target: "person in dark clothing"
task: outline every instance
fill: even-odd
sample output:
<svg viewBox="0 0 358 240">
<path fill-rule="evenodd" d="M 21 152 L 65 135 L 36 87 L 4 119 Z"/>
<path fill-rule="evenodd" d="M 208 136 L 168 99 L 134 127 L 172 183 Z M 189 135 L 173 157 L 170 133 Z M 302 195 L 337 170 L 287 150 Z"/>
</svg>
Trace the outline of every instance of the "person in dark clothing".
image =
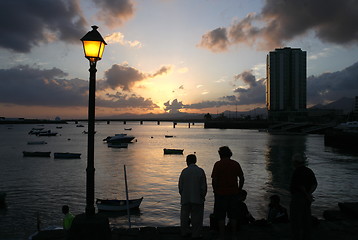
<svg viewBox="0 0 358 240">
<path fill-rule="evenodd" d="M 295 154 L 292 158 L 293 164 L 295 168 L 291 179 L 290 190 L 291 194 L 290 213 L 290 217 L 292 230 L 293 240 L 309 240 L 311 233 L 311 205 L 314 200 L 312 194 L 317 188 L 317 181 L 314 172 L 309 168 L 305 166 L 306 158 L 304 154 Z"/>
<path fill-rule="evenodd" d="M 255 218 L 251 215 L 245 202 L 247 196 L 247 192 L 246 190 L 242 190 L 239 195 L 239 199 L 238 206 L 239 204 L 238 214 L 239 212 L 238 219 L 238 223 L 239 225 L 244 224 L 254 223 L 255 222 Z"/>
<path fill-rule="evenodd" d="M 277 195 L 272 195 L 270 198 L 269 210 L 268 211 L 267 222 L 272 223 L 285 223 L 289 222 L 288 216 L 287 209 L 280 204 L 280 197 Z"/>
<path fill-rule="evenodd" d="M 225 220 L 227 216 L 230 220 L 231 224 L 231 229 L 232 239 L 236 238 L 236 231 L 238 211 L 238 204 L 239 194 L 243 187 L 245 179 L 244 178 L 244 174 L 240 165 L 237 161 L 231 159 L 232 155 L 230 148 L 226 146 L 219 147 L 219 151 L 220 160 L 215 163 L 211 174 L 212 180 L 212 185 L 214 193 L 214 215 L 218 222 L 220 235 L 220 239 L 225 239 Z"/>
</svg>

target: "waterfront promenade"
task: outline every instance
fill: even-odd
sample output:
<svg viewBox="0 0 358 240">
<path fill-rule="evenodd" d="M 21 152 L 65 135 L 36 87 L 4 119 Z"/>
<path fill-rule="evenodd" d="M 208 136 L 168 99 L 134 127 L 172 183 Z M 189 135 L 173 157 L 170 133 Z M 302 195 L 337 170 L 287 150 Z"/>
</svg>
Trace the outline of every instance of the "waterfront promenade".
<svg viewBox="0 0 358 240">
<path fill-rule="evenodd" d="M 111 240 L 179 240 L 192 239 L 190 238 L 184 238 L 180 236 L 180 227 L 146 227 L 142 228 L 133 228 L 129 229 L 125 228 L 112 230 Z M 351 220 L 343 220 L 331 221 L 323 220 L 319 221 L 319 224 L 313 227 L 312 235 L 312 239 L 319 240 L 352 240 L 357 239 L 358 233 L 358 220 L 349 219 Z M 290 226 L 289 224 L 271 224 L 273 225 L 264 226 L 246 225 L 241 227 L 237 235 L 237 240 L 287 240 L 291 239 Z M 54 240 L 66 240 L 62 231 L 50 231 L 48 232 L 44 232 L 34 239 L 41 240 L 49 239 Z M 209 227 L 204 227 L 203 240 L 214 240 L 218 239 L 218 232 L 209 229 Z"/>
</svg>

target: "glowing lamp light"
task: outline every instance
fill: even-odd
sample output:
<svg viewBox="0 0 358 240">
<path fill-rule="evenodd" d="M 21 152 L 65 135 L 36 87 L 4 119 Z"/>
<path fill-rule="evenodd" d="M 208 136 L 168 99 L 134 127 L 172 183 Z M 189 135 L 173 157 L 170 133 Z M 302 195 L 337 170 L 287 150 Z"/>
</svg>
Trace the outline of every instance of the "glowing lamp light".
<svg viewBox="0 0 358 240">
<path fill-rule="evenodd" d="M 85 57 L 91 62 L 96 62 L 102 59 L 102 57 L 106 43 L 100 34 L 97 30 L 98 26 L 92 26 L 92 30 L 87 33 L 81 40 L 83 44 L 84 54 L 85 52 Z"/>
</svg>

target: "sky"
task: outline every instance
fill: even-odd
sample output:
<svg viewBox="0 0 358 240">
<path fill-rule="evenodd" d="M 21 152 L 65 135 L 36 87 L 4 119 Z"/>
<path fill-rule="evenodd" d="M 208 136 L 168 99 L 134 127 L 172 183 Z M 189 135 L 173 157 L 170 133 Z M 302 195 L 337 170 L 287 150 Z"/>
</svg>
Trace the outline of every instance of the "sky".
<svg viewBox="0 0 358 240">
<path fill-rule="evenodd" d="M 102 59 L 97 63 L 96 88 L 96 117 L 118 116 L 122 114 L 169 113 L 219 113 L 226 110 L 245 111 L 258 107 L 265 107 L 266 57 L 269 52 L 282 47 L 300 48 L 307 53 L 307 105 L 324 104 L 346 97 L 358 96 L 358 0 L 141 0 L 30 0 L 0 1 L 0 117 L 47 118 L 87 118 L 89 63 L 85 57 L 80 39 L 95 25 L 107 43 Z"/>
</svg>

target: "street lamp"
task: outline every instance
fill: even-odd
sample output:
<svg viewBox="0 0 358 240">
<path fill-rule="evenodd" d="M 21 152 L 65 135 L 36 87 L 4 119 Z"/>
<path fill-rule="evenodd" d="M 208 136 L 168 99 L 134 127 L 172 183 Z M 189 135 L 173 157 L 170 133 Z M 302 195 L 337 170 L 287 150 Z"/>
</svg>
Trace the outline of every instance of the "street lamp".
<svg viewBox="0 0 358 240">
<path fill-rule="evenodd" d="M 97 73 L 96 65 L 97 61 L 101 60 L 104 50 L 106 43 L 100 34 L 97 30 L 98 26 L 92 26 L 92 30 L 88 32 L 85 36 L 81 38 L 83 45 L 85 56 L 89 61 L 90 65 L 89 92 L 88 117 L 88 141 L 87 158 L 86 181 L 86 208 L 85 212 L 87 216 L 92 216 L 95 214 L 94 201 L 94 190 L 95 186 L 94 175 L 95 171 L 94 164 L 94 145 L 95 123 L 95 102 L 96 80 L 96 71 Z"/>
</svg>

